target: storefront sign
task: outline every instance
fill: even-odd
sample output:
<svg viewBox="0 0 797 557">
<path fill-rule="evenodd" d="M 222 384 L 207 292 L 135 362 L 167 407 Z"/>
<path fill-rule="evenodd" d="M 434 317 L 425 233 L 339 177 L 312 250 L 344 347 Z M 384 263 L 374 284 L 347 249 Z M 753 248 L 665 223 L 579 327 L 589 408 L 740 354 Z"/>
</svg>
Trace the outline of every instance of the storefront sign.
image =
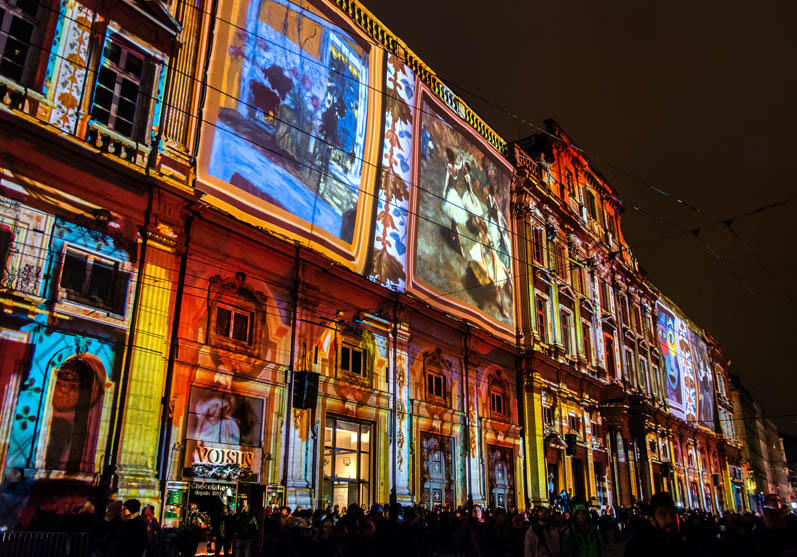
<svg viewBox="0 0 797 557">
<path fill-rule="evenodd" d="M 214 466 L 244 470 L 248 471 L 252 474 L 259 474 L 261 461 L 260 455 L 261 450 L 256 448 L 242 447 L 210 443 L 199 441 L 187 440 L 185 466 L 190 467 L 197 465 L 205 467 Z"/>
</svg>

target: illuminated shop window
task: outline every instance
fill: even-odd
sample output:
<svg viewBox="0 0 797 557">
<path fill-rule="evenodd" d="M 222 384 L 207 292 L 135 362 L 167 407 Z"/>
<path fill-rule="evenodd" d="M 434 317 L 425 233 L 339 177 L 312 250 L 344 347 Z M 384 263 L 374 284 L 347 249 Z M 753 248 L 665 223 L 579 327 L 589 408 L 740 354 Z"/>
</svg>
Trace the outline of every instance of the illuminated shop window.
<svg viewBox="0 0 797 557">
<path fill-rule="evenodd" d="M 87 253 L 70 247 L 65 250 L 59 285 L 67 299 L 71 301 L 105 310 L 118 315 L 124 314 L 130 277 L 129 273 L 121 270 L 121 262 Z"/>
<path fill-rule="evenodd" d="M 40 0 L 0 0 L 0 74 L 14 81 L 23 82 L 29 73 L 32 60 L 39 54 L 36 49 L 38 39 Z"/>
<path fill-rule="evenodd" d="M 231 393 L 193 386 L 191 387 L 186 436 L 187 439 L 240 446 L 259 447 L 262 441 L 261 436 L 263 413 L 263 400 Z"/>
<path fill-rule="evenodd" d="M 154 78 L 154 70 L 147 57 L 130 46 L 122 45 L 121 40 L 107 39 L 101 64 L 98 70 L 91 114 L 93 119 L 122 135 L 137 141 L 147 139 L 143 129 L 147 119 L 148 96 L 151 92 L 151 83 Z"/>
<path fill-rule="evenodd" d="M 323 463 L 324 485 L 322 494 L 325 503 L 345 507 L 352 503 L 360 505 L 370 503 L 371 442 L 372 424 L 340 419 L 327 416 L 325 429 Z"/>
<path fill-rule="evenodd" d="M 247 344 L 251 344 L 252 340 L 252 334 L 253 313 L 238 309 L 231 306 L 219 305 L 217 309 L 215 329 L 216 335 L 241 343 Z"/>
<path fill-rule="evenodd" d="M 346 372 L 362 376 L 365 376 L 365 351 L 348 345 L 342 345 L 340 354 L 339 369 Z"/>
<path fill-rule="evenodd" d="M 545 343 L 547 340 L 547 301 L 542 296 L 535 296 L 535 309 L 537 330 L 541 341 Z"/>
<path fill-rule="evenodd" d="M 505 416 L 507 412 L 506 413 L 505 399 L 504 394 L 501 390 L 495 389 L 490 389 L 490 410 L 493 415 Z"/>
<path fill-rule="evenodd" d="M 434 399 L 445 399 L 446 395 L 446 378 L 442 374 L 430 371 L 427 374 L 427 394 Z"/>
</svg>

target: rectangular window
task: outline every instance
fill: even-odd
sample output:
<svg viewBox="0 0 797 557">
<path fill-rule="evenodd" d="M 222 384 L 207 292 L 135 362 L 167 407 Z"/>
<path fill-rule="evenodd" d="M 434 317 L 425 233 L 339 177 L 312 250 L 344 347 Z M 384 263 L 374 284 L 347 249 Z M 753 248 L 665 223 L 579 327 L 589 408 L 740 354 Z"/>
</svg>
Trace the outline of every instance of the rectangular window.
<svg viewBox="0 0 797 557">
<path fill-rule="evenodd" d="M 563 310 L 560 313 L 562 340 L 562 346 L 566 354 L 570 355 L 572 353 L 573 343 L 571 342 L 572 324 L 572 317 L 567 311 Z"/>
<path fill-rule="evenodd" d="M 600 279 L 600 304 L 602 309 L 605 313 L 609 313 L 611 308 L 610 299 L 610 292 L 609 287 L 606 281 Z"/>
<path fill-rule="evenodd" d="M 118 315 L 124 314 L 130 277 L 130 273 L 120 270 L 120 262 L 97 256 L 71 248 L 67 248 L 64 255 L 59 285 L 65 292 L 68 300 L 99 308 Z"/>
<path fill-rule="evenodd" d="M 620 296 L 621 306 L 621 315 L 622 323 L 627 326 L 629 325 L 629 317 L 630 313 L 629 309 L 629 305 L 627 296 L 623 295 Z"/>
<path fill-rule="evenodd" d="M 641 320 L 640 317 L 640 312 L 639 307 L 635 305 L 632 311 L 632 327 L 635 332 L 639 333 L 641 332 L 640 325 Z"/>
<path fill-rule="evenodd" d="M 342 345 L 341 349 L 341 353 L 339 366 L 340 370 L 358 375 L 365 376 L 365 350 L 346 345 Z"/>
<path fill-rule="evenodd" d="M 135 140 L 145 139 L 141 131 L 142 125 L 147 116 L 146 110 L 149 91 L 145 84 L 152 78 L 149 62 L 144 54 L 109 38 L 106 43 L 101 64 L 98 70 L 91 114 L 92 118 L 122 135 Z"/>
<path fill-rule="evenodd" d="M 533 256 L 534 262 L 540 265 L 544 265 L 543 248 L 543 234 L 541 228 L 533 228 Z"/>
<path fill-rule="evenodd" d="M 575 433 L 582 436 L 581 426 L 582 422 L 581 417 L 571 414 L 568 417 L 568 424 L 570 429 L 572 433 Z"/>
<path fill-rule="evenodd" d="M 505 411 L 504 396 L 502 392 L 494 389 L 490 391 L 490 397 L 491 413 L 503 416 L 506 412 Z"/>
<path fill-rule="evenodd" d="M 547 303 L 545 299 L 539 296 L 535 297 L 535 305 L 536 321 L 538 333 L 542 342 L 547 342 Z"/>
<path fill-rule="evenodd" d="M 579 293 L 585 296 L 587 295 L 585 282 L 584 279 L 584 271 L 582 267 L 577 265 L 573 267 L 574 281 L 574 285 Z"/>
<path fill-rule="evenodd" d="M 542 406 L 542 416 L 544 424 L 549 426 L 553 426 L 553 408 L 546 406 Z"/>
<path fill-rule="evenodd" d="M 445 378 L 442 374 L 434 372 L 427 372 L 427 394 L 433 397 L 443 399 L 446 397 L 446 383 Z"/>
<path fill-rule="evenodd" d="M 634 378 L 635 374 L 634 356 L 632 351 L 626 349 L 625 351 L 626 369 L 627 375 L 626 379 L 630 381 Z"/>
<path fill-rule="evenodd" d="M 251 344 L 251 328 L 253 320 L 253 314 L 230 306 L 225 306 L 219 305 L 217 308 L 215 329 L 216 335 L 241 343 L 247 344 Z"/>
<path fill-rule="evenodd" d="M 587 190 L 587 209 L 589 216 L 593 219 L 597 219 L 597 207 L 596 203 L 595 194 L 591 190 Z"/>
<path fill-rule="evenodd" d="M 613 341 L 612 337 L 608 335 L 604 335 L 604 345 L 606 360 L 607 371 L 610 375 L 610 376 L 614 377 L 616 373 L 615 357 L 614 350 Z"/>
<path fill-rule="evenodd" d="M 38 18 L 40 5 L 39 0 L 0 0 L 0 74 L 16 82 L 23 83 L 30 72 L 32 61 L 39 53 L 37 49 L 37 31 L 40 23 Z"/>
<path fill-rule="evenodd" d="M 588 323 L 584 322 L 582 324 L 582 330 L 584 353 L 588 365 L 591 365 L 593 362 L 592 335 L 591 327 Z"/>
<path fill-rule="evenodd" d="M 639 385 L 645 392 L 650 393 L 650 387 L 648 375 L 648 364 L 645 358 L 640 357 L 639 362 L 638 375 L 638 379 Z"/>
</svg>

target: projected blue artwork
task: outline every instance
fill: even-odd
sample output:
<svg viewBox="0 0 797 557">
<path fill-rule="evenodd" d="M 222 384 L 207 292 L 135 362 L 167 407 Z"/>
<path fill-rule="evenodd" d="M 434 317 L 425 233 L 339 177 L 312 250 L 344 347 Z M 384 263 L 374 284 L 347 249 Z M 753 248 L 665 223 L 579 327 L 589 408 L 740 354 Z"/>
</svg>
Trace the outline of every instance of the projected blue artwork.
<svg viewBox="0 0 797 557">
<path fill-rule="evenodd" d="M 209 167 L 211 175 L 280 208 L 347 242 L 353 239 L 362 175 L 367 113 L 368 54 L 344 31 L 323 18 L 318 11 L 275 0 L 252 0 L 248 5 L 245 30 L 239 30 L 230 44 L 217 46 L 216 56 L 225 56 L 241 64 L 240 80 L 228 87 L 216 122 Z"/>
</svg>

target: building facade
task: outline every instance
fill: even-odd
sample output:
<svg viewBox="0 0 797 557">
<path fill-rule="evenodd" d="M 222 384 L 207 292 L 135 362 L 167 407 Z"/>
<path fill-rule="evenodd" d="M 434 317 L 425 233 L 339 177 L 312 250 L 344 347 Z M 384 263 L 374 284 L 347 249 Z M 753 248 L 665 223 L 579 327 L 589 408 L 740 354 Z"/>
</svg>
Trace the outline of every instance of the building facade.
<svg viewBox="0 0 797 557">
<path fill-rule="evenodd" d="M 746 499 L 727 383 L 727 366 L 718 343 L 685 317 L 645 276 L 622 235 L 618 194 L 555 122 L 547 122 L 547 133 L 508 144 L 406 46 L 356 1 L 314 0 L 302 8 L 284 0 L 159 1 L 0 0 L 0 256 L 3 262 L 0 329 L 0 412 L 1 525 L 34 528 L 51 513 L 68 513 L 90 500 L 101 506 L 113 494 L 155 504 L 167 525 L 177 525 L 191 502 L 211 511 L 223 501 L 256 509 L 274 500 L 310 507 L 387 502 L 522 508 L 564 492 L 595 505 L 627 505 L 669 489 L 681 504 L 712 510 L 744 507 Z"/>
</svg>

